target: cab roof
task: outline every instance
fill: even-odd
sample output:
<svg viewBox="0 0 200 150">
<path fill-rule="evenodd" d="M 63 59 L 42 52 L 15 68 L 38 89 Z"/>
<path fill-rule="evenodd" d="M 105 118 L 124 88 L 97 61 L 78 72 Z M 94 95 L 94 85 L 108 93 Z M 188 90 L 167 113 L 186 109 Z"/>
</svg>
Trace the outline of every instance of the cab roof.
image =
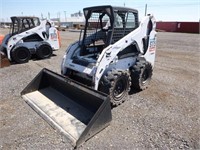
<svg viewBox="0 0 200 150">
<path fill-rule="evenodd" d="M 14 19 L 31 19 L 35 18 L 38 19 L 38 17 L 28 16 L 13 16 L 9 18 Z"/>
<path fill-rule="evenodd" d="M 113 10 L 114 12 L 118 11 L 122 11 L 126 12 L 129 11 L 136 13 L 138 13 L 138 10 L 131 8 L 125 7 L 115 6 L 107 5 L 103 5 L 101 6 L 97 6 L 87 7 L 82 10 L 86 11 L 84 10 L 88 10 L 92 11 L 90 10 L 97 11 L 101 11 L 103 9 L 109 8 Z"/>
</svg>

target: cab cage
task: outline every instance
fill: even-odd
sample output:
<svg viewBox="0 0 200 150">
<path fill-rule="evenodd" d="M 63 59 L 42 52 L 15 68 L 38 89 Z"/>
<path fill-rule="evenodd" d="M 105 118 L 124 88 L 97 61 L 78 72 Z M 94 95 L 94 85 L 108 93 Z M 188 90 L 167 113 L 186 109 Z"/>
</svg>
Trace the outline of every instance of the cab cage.
<svg viewBox="0 0 200 150">
<path fill-rule="evenodd" d="M 106 6 L 100 6 L 84 8 L 83 10 L 86 21 L 83 36 L 81 34 L 80 37 L 81 51 L 81 55 L 82 55 L 88 54 L 89 49 L 92 47 L 99 51 L 103 50 L 107 46 L 116 42 L 134 30 L 139 26 L 138 15 L 138 11 L 134 9 L 123 7 L 115 7 L 108 5 L 104 5 Z"/>
<path fill-rule="evenodd" d="M 21 33 L 35 27 L 40 25 L 40 22 L 39 18 L 35 17 L 23 17 L 25 16 L 21 17 L 15 16 L 13 17 L 11 17 L 12 24 L 11 27 L 11 34 L 13 35 Z"/>
</svg>

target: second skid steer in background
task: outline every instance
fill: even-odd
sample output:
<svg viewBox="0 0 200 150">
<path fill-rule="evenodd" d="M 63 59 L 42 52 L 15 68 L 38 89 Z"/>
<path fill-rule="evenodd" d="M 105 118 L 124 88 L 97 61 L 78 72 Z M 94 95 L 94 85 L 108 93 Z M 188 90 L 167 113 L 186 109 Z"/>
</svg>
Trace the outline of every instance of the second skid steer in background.
<svg viewBox="0 0 200 150">
<path fill-rule="evenodd" d="M 36 54 L 37 58 L 42 59 L 51 57 L 53 50 L 59 49 L 60 47 L 59 34 L 52 21 L 46 20 L 40 20 L 40 19 L 36 17 L 15 16 L 11 17 L 11 19 L 12 23 L 10 33 L 6 35 L 5 36 L 0 46 L 0 51 L 3 57 L 1 59 L 2 61 L 6 59 L 17 63 L 23 63 L 28 62 L 32 55 Z"/>
<path fill-rule="evenodd" d="M 156 33 L 155 31 L 156 23 L 153 15 L 146 15 L 139 24 L 138 10 L 123 7 L 101 6 L 95 7 L 89 7 L 84 9 L 84 14 L 86 19 L 84 32 L 80 36 L 80 40 L 70 45 L 65 54 L 61 66 L 61 70 L 62 76 L 47 69 L 43 69 L 22 92 L 21 94 L 25 101 L 51 125 L 65 135 L 72 143 L 75 147 L 79 146 L 84 142 L 102 130 L 110 124 L 111 118 L 111 107 L 110 102 L 114 106 L 121 104 L 127 96 L 131 86 L 141 90 L 147 88 L 151 79 L 155 60 L 156 46 Z"/>
</svg>

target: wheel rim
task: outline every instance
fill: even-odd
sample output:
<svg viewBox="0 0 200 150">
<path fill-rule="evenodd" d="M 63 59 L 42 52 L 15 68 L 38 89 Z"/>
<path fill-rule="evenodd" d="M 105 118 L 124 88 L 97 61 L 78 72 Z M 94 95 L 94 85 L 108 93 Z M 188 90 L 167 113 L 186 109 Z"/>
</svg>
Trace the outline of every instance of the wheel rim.
<svg viewBox="0 0 200 150">
<path fill-rule="evenodd" d="M 50 55 L 50 51 L 49 47 L 45 46 L 44 46 L 41 51 L 42 51 L 42 55 L 45 56 L 49 56 Z"/>
<path fill-rule="evenodd" d="M 26 60 L 29 56 L 29 55 L 27 51 L 28 50 L 22 49 L 20 49 L 17 54 L 17 57 L 21 60 Z"/>
<path fill-rule="evenodd" d="M 142 83 L 144 84 L 148 81 L 149 75 L 149 73 L 147 69 L 145 69 L 142 75 Z"/>
<path fill-rule="evenodd" d="M 126 81 L 123 79 L 121 78 L 116 82 L 113 95 L 116 100 L 120 100 L 123 96 L 125 94 L 126 88 L 127 84 L 126 86 Z"/>
</svg>

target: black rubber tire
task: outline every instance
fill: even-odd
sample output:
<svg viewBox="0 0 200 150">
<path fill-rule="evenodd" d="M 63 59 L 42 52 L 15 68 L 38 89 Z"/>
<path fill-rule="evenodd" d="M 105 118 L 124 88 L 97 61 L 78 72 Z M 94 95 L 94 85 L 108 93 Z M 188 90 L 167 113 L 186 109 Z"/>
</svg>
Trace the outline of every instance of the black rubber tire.
<svg viewBox="0 0 200 150">
<path fill-rule="evenodd" d="M 22 47 L 17 47 L 12 50 L 11 52 L 11 56 L 12 60 L 13 60 L 17 63 L 24 63 L 28 62 L 31 57 L 31 54 L 28 48 L 24 47 L 20 46 Z"/>
<path fill-rule="evenodd" d="M 132 87 L 138 90 L 143 90 L 147 88 L 148 88 L 149 85 L 152 77 L 153 69 L 151 64 L 145 60 L 143 59 L 137 59 L 135 64 L 132 68 L 131 66 L 131 73 Z"/>
<path fill-rule="evenodd" d="M 102 77 L 99 86 L 99 91 L 103 92 L 107 94 L 108 94 L 109 98 L 110 98 L 111 106 L 115 107 L 123 103 L 126 99 L 130 90 L 131 82 L 130 74 L 129 71 L 113 70 L 109 71 L 108 70 L 107 74 Z"/>
<path fill-rule="evenodd" d="M 46 43 L 43 43 L 39 45 L 36 51 L 37 58 L 40 59 L 50 58 L 52 55 L 53 51 L 50 45 Z"/>
</svg>

